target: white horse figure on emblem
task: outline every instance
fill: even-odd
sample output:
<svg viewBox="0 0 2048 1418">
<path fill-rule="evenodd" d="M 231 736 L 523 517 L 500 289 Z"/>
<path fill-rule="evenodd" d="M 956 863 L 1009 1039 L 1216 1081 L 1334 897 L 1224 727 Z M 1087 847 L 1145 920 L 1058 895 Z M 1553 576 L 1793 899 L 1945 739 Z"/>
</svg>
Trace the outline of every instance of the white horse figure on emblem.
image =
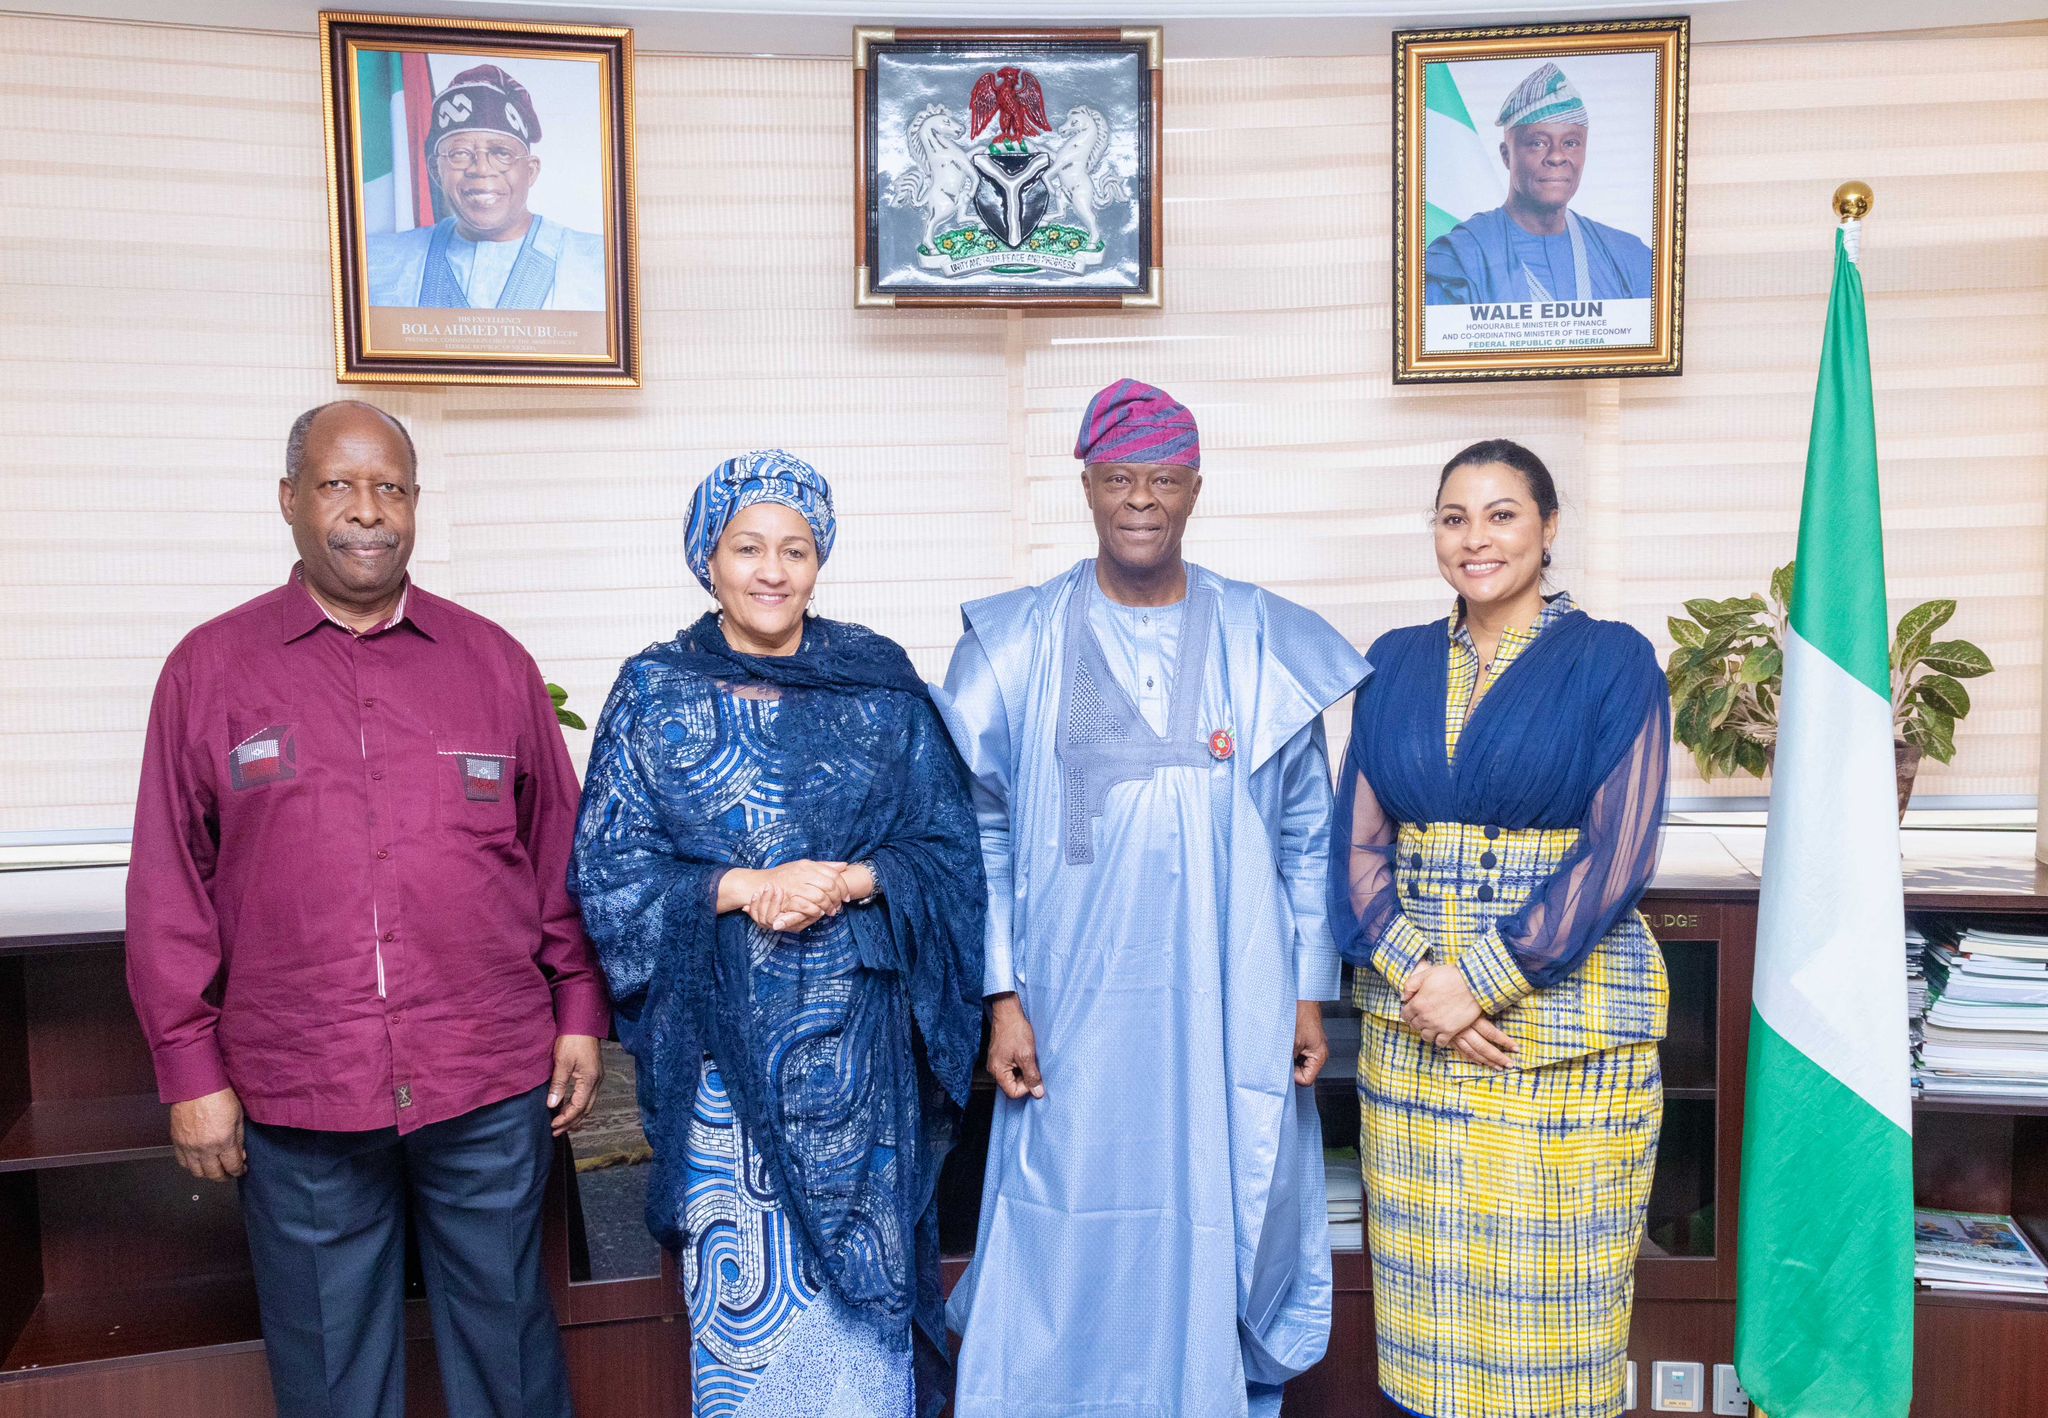
<svg viewBox="0 0 2048 1418">
<path fill-rule="evenodd" d="M 1064 140 L 1051 150 L 1052 162 L 1046 179 L 1056 201 L 1054 216 L 1072 209 L 1087 229 L 1092 241 L 1098 246 L 1103 242 L 1095 212 L 1120 198 L 1129 199 L 1127 180 L 1102 164 L 1109 145 L 1110 127 L 1102 112 L 1092 107 L 1081 106 L 1070 109 L 1055 135 Z"/>
<path fill-rule="evenodd" d="M 919 206 L 926 215 L 923 243 L 927 250 L 935 250 L 934 242 L 945 222 L 964 224 L 975 219 L 973 200 L 978 178 L 962 142 L 967 136 L 966 127 L 946 105 L 932 103 L 910 120 L 906 128 L 907 143 L 916 165 L 898 176 L 883 198 L 891 206 Z"/>
</svg>

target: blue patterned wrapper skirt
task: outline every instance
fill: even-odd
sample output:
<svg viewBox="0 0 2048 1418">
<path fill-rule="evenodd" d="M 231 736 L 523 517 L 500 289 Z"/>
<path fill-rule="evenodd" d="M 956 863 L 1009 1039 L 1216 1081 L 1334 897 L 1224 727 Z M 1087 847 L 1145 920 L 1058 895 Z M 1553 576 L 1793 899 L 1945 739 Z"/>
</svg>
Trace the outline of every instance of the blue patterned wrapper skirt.
<svg viewBox="0 0 2048 1418">
<path fill-rule="evenodd" d="M 1399 1022 L 1365 1016 L 1360 1054 L 1361 1150 L 1381 1386 L 1401 1405 L 1427 1418 L 1612 1418 L 1623 1411 L 1626 1348 L 1634 1279 L 1662 1114 L 1661 1072 L 1655 1043 L 1624 1045 L 1532 1068 L 1476 1077 Z"/>
<path fill-rule="evenodd" d="M 761 1156 L 748 1141 L 716 1065 L 706 1058 L 687 1135 L 685 1195 L 689 1241 L 682 1256 L 691 1338 L 692 1418 L 914 1418 L 913 1365 L 908 1321 L 891 1333 L 820 1286 L 800 1257 L 793 1226 L 770 1188 Z"/>
</svg>

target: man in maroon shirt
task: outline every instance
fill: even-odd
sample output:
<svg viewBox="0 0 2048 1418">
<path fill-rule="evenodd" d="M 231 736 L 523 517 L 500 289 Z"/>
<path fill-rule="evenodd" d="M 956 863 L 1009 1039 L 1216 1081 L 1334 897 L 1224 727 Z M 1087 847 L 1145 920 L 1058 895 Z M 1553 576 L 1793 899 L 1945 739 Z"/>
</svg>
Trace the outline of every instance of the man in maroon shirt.
<svg viewBox="0 0 2048 1418">
<path fill-rule="evenodd" d="M 178 1161 L 198 1178 L 238 1177 L 279 1414 L 374 1418 L 403 1412 L 403 1239 L 408 1208 L 417 1232 L 447 1402 L 452 1418 L 533 1418 L 570 1413 L 562 1351 L 539 1261 L 540 1202 L 557 1136 L 582 1119 L 603 1076 L 597 1043 L 610 1024 L 602 984 L 565 881 L 579 791 L 542 679 L 531 659 L 503 629 L 408 582 L 418 494 L 412 441 L 395 418 L 351 400 L 311 410 L 292 427 L 279 501 L 301 559 L 286 584 L 192 631 L 167 659 L 151 710 L 127 886 L 129 986 L 154 1059 Z"/>
</svg>

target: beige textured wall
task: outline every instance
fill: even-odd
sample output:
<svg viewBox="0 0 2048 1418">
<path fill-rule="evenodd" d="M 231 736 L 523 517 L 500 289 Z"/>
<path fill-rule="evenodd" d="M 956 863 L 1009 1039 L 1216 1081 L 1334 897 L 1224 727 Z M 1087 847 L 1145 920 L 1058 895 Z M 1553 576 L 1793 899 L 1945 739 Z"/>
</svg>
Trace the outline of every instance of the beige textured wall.
<svg viewBox="0 0 2048 1418">
<path fill-rule="evenodd" d="M 1694 50 L 1686 374 L 1675 380 L 1396 389 L 1389 383 L 1389 87 L 1387 58 L 1169 62 L 1166 150 L 1168 310 L 1097 317 L 857 312 L 850 308 L 850 87 L 843 63 L 643 55 L 638 69 L 647 387 L 639 392 L 372 391 L 414 427 L 427 486 L 419 579 L 506 623 L 592 715 L 619 661 L 704 605 L 678 554 L 680 515 L 695 479 L 729 452 L 778 443 L 815 460 L 836 482 L 846 520 L 819 606 L 902 638 L 927 674 L 941 673 L 961 599 L 1050 575 L 1090 545 L 1069 451 L 1077 411 L 1095 386 L 1126 373 L 1164 384 L 1198 409 L 1208 487 L 1190 539 L 1197 559 L 1306 601 L 1358 641 L 1444 609 L 1422 521 L 1437 463 L 1474 437 L 1520 437 L 1558 468 L 1569 508 L 1558 574 L 1595 612 L 1629 618 L 1662 643 L 1665 612 L 1687 596 L 1748 591 L 1790 552 L 1830 260 L 1829 191 L 1856 175 L 1880 194 L 1865 246 L 1896 612 L 1928 595 L 1960 596 L 1956 632 L 1980 640 L 2003 670 L 1983 684 L 1954 770 L 1928 770 L 1926 793 L 2027 794 L 2035 791 L 2048 511 L 2048 28 L 1701 48 Z M 0 831 L 125 825 L 147 699 L 161 657 L 188 626 L 276 583 L 291 553 L 271 496 L 287 423 L 303 406 L 344 393 L 332 380 L 317 50 L 312 39 L 0 16 L 0 527 Z"/>
</svg>

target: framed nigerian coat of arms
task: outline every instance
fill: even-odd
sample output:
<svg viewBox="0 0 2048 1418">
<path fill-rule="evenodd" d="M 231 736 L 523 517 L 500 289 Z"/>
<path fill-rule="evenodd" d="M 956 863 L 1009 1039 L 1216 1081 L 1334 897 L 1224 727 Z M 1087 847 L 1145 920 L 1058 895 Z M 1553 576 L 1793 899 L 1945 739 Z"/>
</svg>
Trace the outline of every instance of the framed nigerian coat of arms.
<svg viewBox="0 0 2048 1418">
<path fill-rule="evenodd" d="M 857 149 L 856 301 L 858 305 L 1119 307 L 1161 304 L 1160 135 L 1161 32 L 1157 27 L 1090 30 L 857 29 L 855 33 L 855 125 Z"/>
</svg>

